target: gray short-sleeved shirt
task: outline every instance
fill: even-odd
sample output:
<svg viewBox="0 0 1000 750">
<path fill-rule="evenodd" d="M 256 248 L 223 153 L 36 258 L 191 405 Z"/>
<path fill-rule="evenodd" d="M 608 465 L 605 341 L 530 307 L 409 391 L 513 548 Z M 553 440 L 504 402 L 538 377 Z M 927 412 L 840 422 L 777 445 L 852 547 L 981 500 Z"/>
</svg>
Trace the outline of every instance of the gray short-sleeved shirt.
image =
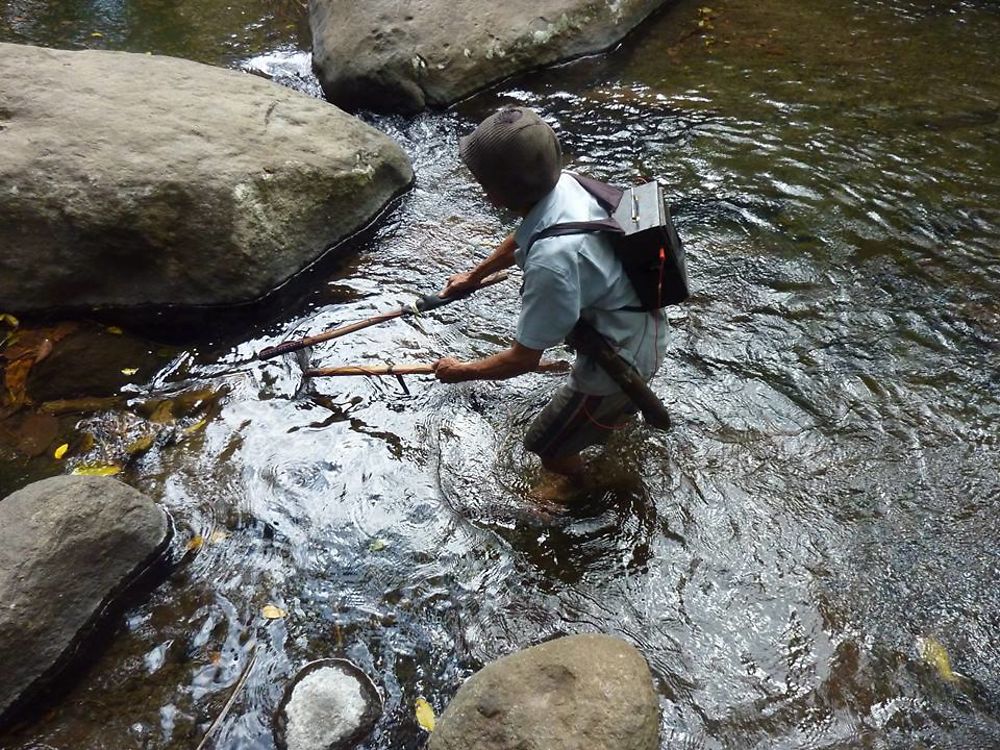
<svg viewBox="0 0 1000 750">
<path fill-rule="evenodd" d="M 525 252 L 529 240 L 536 233 L 554 224 L 607 218 L 607 214 L 570 174 L 563 173 L 555 188 L 530 211 L 515 233 L 517 265 L 523 270 L 522 305 L 515 339 L 527 348 L 542 350 L 562 343 L 580 317 L 588 321 L 647 379 L 653 375 L 663 357 L 666 341 L 666 323 L 660 310 L 654 313 L 630 311 L 621 308 L 639 305 L 639 300 L 607 237 L 601 234 L 575 234 L 541 239 Z M 589 357 L 578 356 L 569 383 L 576 390 L 593 395 L 610 395 L 621 390 Z"/>
</svg>

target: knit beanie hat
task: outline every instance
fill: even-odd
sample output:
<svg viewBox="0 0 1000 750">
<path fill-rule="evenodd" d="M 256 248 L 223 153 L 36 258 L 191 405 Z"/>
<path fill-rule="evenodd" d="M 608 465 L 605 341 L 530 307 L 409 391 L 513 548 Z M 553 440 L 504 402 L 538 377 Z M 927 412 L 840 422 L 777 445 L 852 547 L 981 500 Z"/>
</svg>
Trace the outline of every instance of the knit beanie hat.
<svg viewBox="0 0 1000 750">
<path fill-rule="evenodd" d="M 518 208 L 533 205 L 551 191 L 559 180 L 561 168 L 561 148 L 557 137 L 551 127 L 532 110 L 523 107 L 503 108 L 484 120 L 473 133 L 460 139 L 460 156 L 478 182 L 508 208 Z"/>
</svg>

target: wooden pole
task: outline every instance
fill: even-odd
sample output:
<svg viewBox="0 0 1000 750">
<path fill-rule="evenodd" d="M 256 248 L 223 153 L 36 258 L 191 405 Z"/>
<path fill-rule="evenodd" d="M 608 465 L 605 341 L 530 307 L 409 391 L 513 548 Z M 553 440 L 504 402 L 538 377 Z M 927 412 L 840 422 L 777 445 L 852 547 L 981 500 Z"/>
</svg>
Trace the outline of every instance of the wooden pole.
<svg viewBox="0 0 1000 750">
<path fill-rule="evenodd" d="M 390 365 L 356 366 L 345 366 L 309 369 L 304 372 L 305 377 L 356 376 L 360 375 L 367 376 L 385 376 L 431 374 L 435 371 L 432 364 L 415 364 L 413 365 Z"/>
<path fill-rule="evenodd" d="M 266 360 L 355 332 L 396 318 L 428 311 L 466 297 L 478 290 L 502 282 L 508 278 L 509 272 L 501 271 L 486 278 L 477 286 L 461 294 L 443 298 L 435 294 L 418 298 L 413 304 L 357 322 L 349 324 L 314 335 L 281 343 L 275 346 L 263 348 L 257 355 L 259 360 Z"/>
<path fill-rule="evenodd" d="M 433 374 L 434 370 L 432 364 L 408 364 L 404 365 L 341 366 L 336 367 L 308 369 L 304 373 L 304 377 L 359 376 L 388 376 Z M 570 364 L 563 361 L 544 361 L 539 363 L 535 371 L 539 372 L 552 373 L 567 372 L 570 368 Z"/>
</svg>

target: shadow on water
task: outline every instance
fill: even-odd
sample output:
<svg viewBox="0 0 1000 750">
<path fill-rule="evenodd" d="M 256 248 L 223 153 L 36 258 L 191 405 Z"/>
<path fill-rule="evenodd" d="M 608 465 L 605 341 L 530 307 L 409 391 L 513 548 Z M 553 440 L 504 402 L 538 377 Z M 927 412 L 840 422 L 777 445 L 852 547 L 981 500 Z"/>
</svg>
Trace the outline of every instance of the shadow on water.
<svg viewBox="0 0 1000 750">
<path fill-rule="evenodd" d="M 680 2 L 617 51 L 504 84 L 443 113 L 367 119 L 402 143 L 416 164 L 414 188 L 344 264 L 323 270 L 316 291 L 258 321 L 182 349 L 147 380 L 129 385 L 125 406 L 81 416 L 72 427 L 98 436 L 92 451 L 108 450 L 120 422 L 144 428 L 152 416 L 136 405 L 211 386 L 220 391 L 210 415 L 181 416 L 149 450 L 129 461 L 122 477 L 168 506 L 179 524 L 175 551 L 185 563 L 148 603 L 129 612 L 123 633 L 70 695 L 38 723 L 0 741 L 4 747 L 189 748 L 217 716 L 254 652 L 257 663 L 219 736 L 218 747 L 271 749 L 270 717 L 288 678 L 309 659 L 340 656 L 358 663 L 383 689 L 387 714 L 365 749 L 418 748 L 424 740 L 411 711 L 419 695 L 441 710 L 462 680 L 490 659 L 563 633 L 601 631 L 627 638 L 647 656 L 662 703 L 662 748 L 993 748 L 1000 740 L 998 621 L 1000 331 L 999 82 L 994 69 L 1000 17 L 987 2 Z M 671 335 L 665 366 L 654 382 L 675 419 L 670 434 L 627 429 L 597 462 L 604 484 L 572 510 L 544 522 L 525 509 L 538 464 L 520 447 L 523 431 L 556 382 L 544 375 L 446 388 L 425 377 L 396 381 L 301 378 L 308 364 L 408 362 L 489 354 L 509 342 L 517 310 L 516 283 L 488 289 L 461 305 L 364 331 L 296 357 L 254 364 L 253 352 L 281 340 L 370 316 L 428 292 L 482 255 L 513 227 L 509 218 L 490 211 L 455 156 L 458 136 L 503 101 L 536 106 L 559 130 L 571 164 L 611 180 L 663 179 L 687 244 L 696 293 L 686 307 L 669 311 Z M 294 35 L 229 47 L 233 27 L 208 11 L 189 20 L 218 34 L 182 53 L 254 68 L 315 94 Z M 41 4 L 7 3 L 3 38 L 129 47 L 128 33 L 88 39 L 79 20 L 62 36 Z M 288 613 L 275 621 L 260 616 L 270 602 Z"/>
</svg>

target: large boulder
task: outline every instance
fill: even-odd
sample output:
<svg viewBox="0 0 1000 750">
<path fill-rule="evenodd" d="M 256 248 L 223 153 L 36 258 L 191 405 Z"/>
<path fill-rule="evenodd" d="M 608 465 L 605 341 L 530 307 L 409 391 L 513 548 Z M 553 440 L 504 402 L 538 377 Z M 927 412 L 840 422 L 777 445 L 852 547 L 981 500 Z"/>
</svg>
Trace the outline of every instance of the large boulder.
<svg viewBox="0 0 1000 750">
<path fill-rule="evenodd" d="M 507 656 L 485 667 L 463 684 L 440 718 L 429 744 L 429 750 L 642 750 L 659 749 L 659 707 L 648 666 L 638 650 L 616 638 L 600 635 L 580 635 L 562 638 Z"/>
<path fill-rule="evenodd" d="M 28 312 L 60 307 L 233 304 L 257 299 L 314 261 L 328 246 L 361 228 L 413 179 L 409 159 L 389 138 L 337 108 L 254 76 L 174 58 L 102 51 L 71 52 L 0 43 L 0 310 Z"/>
<path fill-rule="evenodd" d="M 0 686 L 0 727 L 27 706 L 69 668 L 87 658 L 88 645 L 102 635 L 101 628 L 116 613 L 127 596 L 154 571 L 170 539 L 171 529 L 166 513 L 143 494 L 111 478 L 62 476 L 34 483 L 0 500 L 0 661 L 5 671 Z"/>
<path fill-rule="evenodd" d="M 414 112 L 429 106 L 445 106 L 508 76 L 588 53 L 599 52 L 615 44 L 667 0 L 510 0 L 501 4 L 492 0 L 371 0 L 361 3 L 351 0 L 310 0 L 310 24 L 312 29 L 314 66 L 327 97 L 340 106 L 385 111 Z"/>
</svg>

